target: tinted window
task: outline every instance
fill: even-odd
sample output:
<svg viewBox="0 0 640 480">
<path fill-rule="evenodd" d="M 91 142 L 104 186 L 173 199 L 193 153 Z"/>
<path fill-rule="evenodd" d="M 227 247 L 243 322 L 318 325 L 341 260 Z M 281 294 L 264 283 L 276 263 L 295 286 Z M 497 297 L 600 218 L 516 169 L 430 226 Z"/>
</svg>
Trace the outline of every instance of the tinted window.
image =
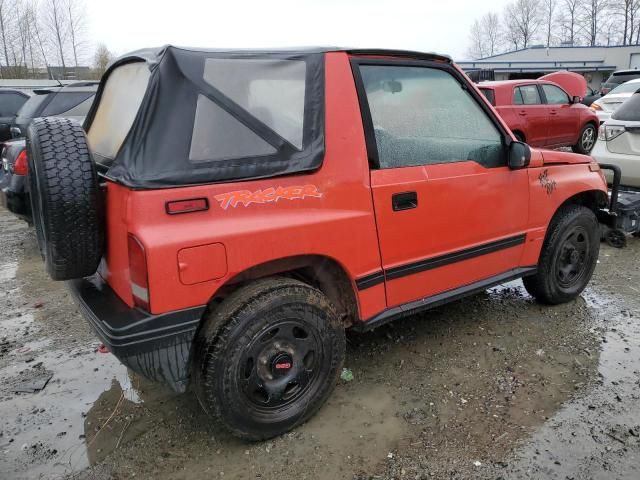
<svg viewBox="0 0 640 480">
<path fill-rule="evenodd" d="M 240 61 L 236 59 L 208 58 L 205 62 L 203 78 L 208 83 L 256 119 L 274 132 L 296 149 L 303 151 L 305 104 L 306 74 L 306 62 L 297 60 L 251 59 Z M 199 95 L 197 103 L 189 159 L 195 162 L 214 161 L 239 158 L 274 155 L 278 150 L 257 133 L 205 96 Z"/>
<path fill-rule="evenodd" d="M 26 101 L 27 97 L 23 95 L 16 93 L 10 93 L 0 92 L 0 116 L 7 117 L 11 117 L 15 116 L 18 111 Z"/>
<path fill-rule="evenodd" d="M 608 78 L 606 83 L 621 84 L 628 81 L 633 79 L 640 78 L 640 73 L 636 72 L 628 72 L 622 73 L 614 73 Z"/>
<path fill-rule="evenodd" d="M 19 117 L 28 118 L 33 118 L 39 115 L 37 113 L 40 109 L 40 108 L 47 98 L 49 94 L 36 94 L 31 97 L 27 100 L 19 111 L 18 114 Z"/>
<path fill-rule="evenodd" d="M 204 80 L 228 97 L 300 150 L 303 148 L 303 133 L 306 63 L 302 61 L 262 59 L 245 60 L 240 62 L 235 59 L 209 58 L 205 61 Z"/>
<path fill-rule="evenodd" d="M 525 85 L 517 88 L 518 91 L 521 98 L 521 103 L 517 103 L 514 101 L 514 104 L 534 105 L 541 104 L 541 100 L 537 86 L 533 85 Z M 514 99 L 515 101 L 516 96 L 514 93 Z"/>
<path fill-rule="evenodd" d="M 608 93 L 614 94 L 623 93 L 634 93 L 638 90 L 640 89 L 640 82 L 627 82 L 616 87 Z"/>
<path fill-rule="evenodd" d="M 567 94 L 562 90 L 556 86 L 543 84 L 542 88 L 545 95 L 547 104 L 569 104 L 569 98 Z"/>
<path fill-rule="evenodd" d="M 390 66 L 361 66 L 360 70 L 371 114 L 381 169 L 388 168 L 473 160 L 485 166 L 497 166 L 503 163 L 502 135 L 491 119 L 469 92 L 450 74 L 443 70 L 420 67 Z"/>
<path fill-rule="evenodd" d="M 616 120 L 629 121 L 640 121 L 640 94 L 634 94 L 617 109 L 613 114 L 611 118 Z"/>
<path fill-rule="evenodd" d="M 483 89 L 481 88 L 480 90 L 485 96 L 489 101 L 491 104 L 495 106 L 495 94 L 494 90 L 490 89 Z"/>
<path fill-rule="evenodd" d="M 521 88 L 516 87 L 515 89 L 514 87 L 513 99 L 512 103 L 515 105 L 520 105 L 524 104 L 524 103 L 520 89 Z"/>
<path fill-rule="evenodd" d="M 72 109 L 94 95 L 94 92 L 69 92 L 61 91 L 56 94 L 42 112 L 42 116 L 54 116 L 63 114 Z"/>
</svg>

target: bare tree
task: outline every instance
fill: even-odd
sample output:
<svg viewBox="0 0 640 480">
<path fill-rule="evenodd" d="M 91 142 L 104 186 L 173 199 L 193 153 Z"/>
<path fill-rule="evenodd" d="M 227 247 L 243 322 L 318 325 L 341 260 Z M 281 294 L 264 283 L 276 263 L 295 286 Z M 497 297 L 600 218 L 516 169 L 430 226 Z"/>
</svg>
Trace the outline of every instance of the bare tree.
<svg viewBox="0 0 640 480">
<path fill-rule="evenodd" d="M 603 16 L 607 8 L 607 0 L 586 0 L 584 7 L 584 14 L 582 20 L 582 29 L 581 29 L 586 40 L 587 45 L 592 46 L 596 46 L 598 41 L 599 34 L 601 33 L 603 26 L 602 16 Z"/>
<path fill-rule="evenodd" d="M 65 52 L 69 30 L 68 21 L 63 0 L 46 0 L 44 4 L 42 12 L 43 16 L 43 24 L 47 33 L 47 37 L 57 54 L 64 73 L 66 69 Z"/>
<path fill-rule="evenodd" d="M 67 12 L 68 29 L 75 66 L 78 67 L 78 58 L 84 44 L 84 39 L 86 20 L 86 12 L 84 8 L 84 4 L 80 3 L 76 0 L 67 0 L 66 8 Z"/>
<path fill-rule="evenodd" d="M 482 29 L 480 22 L 477 18 L 473 24 L 471 28 L 469 36 L 470 44 L 468 51 L 468 54 L 473 60 L 483 58 L 487 55 L 486 54 Z"/>
<path fill-rule="evenodd" d="M 509 41 L 514 44 L 515 48 L 527 48 L 535 38 L 537 32 L 543 21 L 539 0 L 517 0 L 507 5 L 504 12 L 504 16 L 506 35 Z"/>
<path fill-rule="evenodd" d="M 546 30 L 546 45 L 548 48 L 551 44 L 553 31 L 555 24 L 556 4 L 556 0 L 542 0 L 542 6 L 544 19 Z"/>
<path fill-rule="evenodd" d="M 0 41 L 2 44 L 2 51 L 4 55 L 4 66 L 10 66 L 10 60 L 9 51 L 11 50 L 13 42 L 11 30 L 12 26 L 12 19 L 14 18 L 15 6 L 15 1 L 7 0 L 0 0 Z"/>
<path fill-rule="evenodd" d="M 563 33 L 563 39 L 573 45 L 577 44 L 577 26 L 580 18 L 580 14 L 583 6 L 583 0 L 564 0 L 561 16 L 561 22 Z"/>
<path fill-rule="evenodd" d="M 488 12 L 481 18 L 481 25 L 485 40 L 487 52 L 490 57 L 497 54 L 500 47 L 501 31 L 500 19 L 497 13 L 492 12 Z"/>
</svg>

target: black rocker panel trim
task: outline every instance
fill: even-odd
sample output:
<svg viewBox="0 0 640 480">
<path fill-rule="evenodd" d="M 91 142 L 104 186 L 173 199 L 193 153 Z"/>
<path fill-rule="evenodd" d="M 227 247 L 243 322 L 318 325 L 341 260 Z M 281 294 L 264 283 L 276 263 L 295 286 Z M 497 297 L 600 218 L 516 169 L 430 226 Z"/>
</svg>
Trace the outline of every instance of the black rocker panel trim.
<svg viewBox="0 0 640 480">
<path fill-rule="evenodd" d="M 363 290 L 374 286 L 384 282 L 385 278 L 384 279 L 384 274 L 382 271 L 378 271 L 355 280 L 358 290 Z"/>
<path fill-rule="evenodd" d="M 385 272 L 387 280 L 390 280 L 422 272 L 428 270 L 444 266 L 461 261 L 466 260 L 516 246 L 524 243 L 527 235 L 523 234 L 491 242 L 451 253 L 388 269 Z"/>
<path fill-rule="evenodd" d="M 463 286 L 388 309 L 361 323 L 355 325 L 350 328 L 356 331 L 369 331 L 391 321 L 431 309 L 436 307 L 510 281 L 527 276 L 536 274 L 537 266 L 518 268 Z"/>
<path fill-rule="evenodd" d="M 524 243 L 526 238 L 526 234 L 519 235 L 495 241 L 447 254 L 399 266 L 367 275 L 356 280 L 356 285 L 359 290 L 363 290 L 374 286 L 385 281 L 385 275 L 387 280 L 391 280 L 414 274 L 466 260 L 516 246 Z"/>
</svg>

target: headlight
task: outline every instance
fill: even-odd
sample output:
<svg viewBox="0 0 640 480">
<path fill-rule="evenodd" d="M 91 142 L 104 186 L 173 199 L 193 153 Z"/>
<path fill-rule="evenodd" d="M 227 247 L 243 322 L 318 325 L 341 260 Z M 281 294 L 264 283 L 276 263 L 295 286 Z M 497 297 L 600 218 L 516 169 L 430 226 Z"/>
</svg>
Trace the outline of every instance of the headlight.
<svg viewBox="0 0 640 480">
<path fill-rule="evenodd" d="M 620 125 L 602 125 L 599 130 L 598 136 L 598 140 L 609 141 L 619 136 L 626 131 L 625 127 Z"/>
<path fill-rule="evenodd" d="M 603 110 L 602 106 L 594 102 L 590 107 L 593 111 L 603 111 Z"/>
</svg>

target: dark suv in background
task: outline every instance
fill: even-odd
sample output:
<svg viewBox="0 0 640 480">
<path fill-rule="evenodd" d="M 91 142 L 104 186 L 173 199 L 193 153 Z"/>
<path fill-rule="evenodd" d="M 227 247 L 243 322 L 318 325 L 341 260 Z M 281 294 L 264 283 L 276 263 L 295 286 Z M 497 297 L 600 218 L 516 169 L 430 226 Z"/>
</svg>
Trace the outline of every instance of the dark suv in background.
<svg viewBox="0 0 640 480">
<path fill-rule="evenodd" d="M 23 138 L 28 125 L 33 118 L 53 116 L 60 116 L 73 119 L 82 122 L 92 104 L 98 84 L 94 82 L 81 82 L 62 87 L 53 87 L 34 90 L 34 94 L 20 109 L 11 127 L 11 138 Z"/>
<path fill-rule="evenodd" d="M 622 84 L 628 81 L 633 79 L 640 78 L 640 70 L 636 69 L 629 69 L 627 70 L 621 70 L 613 72 L 606 81 L 602 84 L 600 93 L 603 96 L 609 93 L 613 89 Z"/>
<path fill-rule="evenodd" d="M 55 116 L 69 118 L 82 124 L 93 102 L 97 88 L 97 82 L 79 82 L 63 87 L 56 87 L 34 90 L 33 95 L 26 102 L 18 112 L 13 123 L 9 128 L 13 139 L 4 142 L 1 155 L 2 165 L 0 172 L 0 204 L 19 217 L 31 224 L 31 214 L 27 180 L 27 159 L 24 136 L 28 126 L 34 118 Z"/>
<path fill-rule="evenodd" d="M 7 140 L 11 137 L 10 129 L 15 120 L 17 113 L 30 97 L 31 93 L 19 89 L 11 88 L 0 88 L 0 142 Z"/>
</svg>

